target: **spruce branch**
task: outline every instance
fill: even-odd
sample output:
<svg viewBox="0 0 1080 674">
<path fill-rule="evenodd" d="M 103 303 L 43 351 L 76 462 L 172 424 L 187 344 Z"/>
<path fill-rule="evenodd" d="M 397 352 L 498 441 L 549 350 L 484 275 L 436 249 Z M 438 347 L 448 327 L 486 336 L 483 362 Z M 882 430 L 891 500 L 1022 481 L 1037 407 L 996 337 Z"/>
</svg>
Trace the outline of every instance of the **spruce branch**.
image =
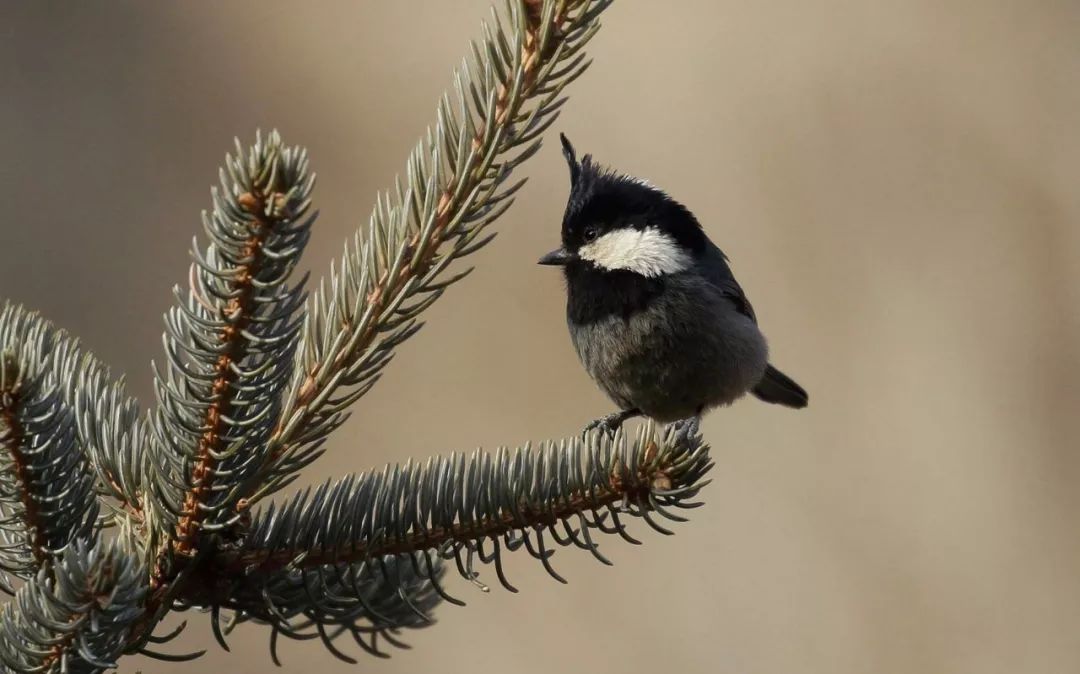
<svg viewBox="0 0 1080 674">
<path fill-rule="evenodd" d="M 563 103 L 562 90 L 588 68 L 583 48 L 599 28 L 598 16 L 611 0 L 511 0 L 504 15 L 493 12 L 480 44 L 473 43 L 473 58 L 455 72 L 455 101 L 444 95 L 436 109 L 436 123 L 412 153 L 406 167 L 405 184 L 379 196 L 364 239 L 358 234 L 346 247 L 340 263 L 311 299 L 294 376 L 280 421 L 270 441 L 272 459 L 249 490 L 249 504 L 287 484 L 295 473 L 318 457 L 323 439 L 346 419 L 348 407 L 372 388 L 393 355 L 393 350 L 421 327 L 418 316 L 472 269 L 450 273 L 450 265 L 485 246 L 494 236 L 486 228 L 508 209 L 524 180 L 507 185 L 513 170 L 539 150 L 542 133 L 554 122 Z"/>
<path fill-rule="evenodd" d="M 113 380 L 110 370 L 84 349 L 78 341 L 37 314 L 5 301 L 0 310 L 0 347 L 14 354 L 27 372 L 44 377 L 52 382 L 63 405 L 73 410 L 78 445 L 95 473 L 98 493 L 111 497 L 131 513 L 140 513 L 144 485 L 146 428 L 142 421 L 137 401 L 127 395 L 124 380 Z"/>
<path fill-rule="evenodd" d="M 141 604 L 146 591 L 145 570 L 139 563 L 139 557 L 117 542 L 94 547 L 81 542 L 68 548 L 56 563 L 55 569 L 43 568 L 15 594 L 13 601 L 5 606 L 0 614 L 0 662 L 8 672 L 99 672 L 116 666 L 116 659 L 126 650 L 130 629 L 142 611 Z"/>
<path fill-rule="evenodd" d="M 356 661 L 333 642 L 347 635 L 364 650 L 379 655 L 377 636 L 396 646 L 398 631 L 431 623 L 430 612 L 441 599 L 461 605 L 444 587 L 445 562 L 452 562 L 460 575 L 487 592 L 476 570 L 476 562 L 493 565 L 500 584 L 516 593 L 505 569 L 502 553 L 525 549 L 557 580 L 566 583 L 550 563 L 556 545 L 585 549 L 604 564 L 612 564 L 599 550 L 598 536 L 617 535 L 637 545 L 621 517 L 643 518 L 657 532 L 672 534 L 660 521 L 686 521 L 674 511 L 701 505 L 692 500 L 709 481 L 704 478 L 713 465 L 694 420 L 658 431 L 650 424 L 640 429 L 633 442 L 598 434 L 543 445 L 489 453 L 455 454 L 329 482 L 254 513 L 248 535 L 236 545 L 221 549 L 202 570 L 203 576 L 176 599 L 180 606 L 213 606 L 212 621 L 220 643 L 227 648 L 224 635 L 237 623 L 252 620 L 272 626 L 271 651 L 277 663 L 277 634 L 296 639 L 320 638 L 334 655 L 348 662 Z"/>
<path fill-rule="evenodd" d="M 31 577 L 74 541 L 91 535 L 97 518 L 98 506 L 91 469 L 76 445 L 76 430 L 73 412 L 62 400 L 56 384 L 40 366 L 40 342 L 47 336 L 43 330 L 33 330 L 20 355 L 10 349 L 14 334 L 0 329 L 0 588 L 9 593 L 14 591 L 11 575 L 23 579 Z"/>
<path fill-rule="evenodd" d="M 108 370 L 90 355 L 84 352 L 73 339 L 56 340 L 53 352 L 54 369 L 66 402 L 74 411 L 80 447 L 96 473 L 98 491 L 116 501 L 120 510 L 141 518 L 144 504 L 146 484 L 148 428 L 137 401 L 127 395 L 125 381 L 112 379 Z"/>
<path fill-rule="evenodd" d="M 212 190 L 213 212 L 202 217 L 209 243 L 203 251 L 195 241 L 187 293 L 176 288 L 177 303 L 166 316 L 165 348 L 168 358 L 167 369 L 155 372 L 159 406 L 153 425 L 156 521 L 168 526 L 155 569 L 154 584 L 163 582 L 173 555 L 192 557 L 198 550 L 201 532 L 217 533 L 237 522 L 235 488 L 265 462 L 266 447 L 280 408 L 280 393 L 290 376 L 303 299 L 302 283 L 292 285 L 288 281 L 306 243 L 315 215 L 307 216 L 315 176 L 309 174 L 305 150 L 284 147 L 276 131 L 246 151 L 239 144 L 221 172 L 220 190 Z"/>
<path fill-rule="evenodd" d="M 340 639 L 381 657 L 404 630 L 427 626 L 441 601 L 461 604 L 444 583 L 449 567 L 483 590 L 478 564 L 491 564 L 500 583 L 513 592 L 502 554 L 524 549 L 561 582 L 550 560 L 557 546 L 579 547 L 608 564 L 598 545 L 604 534 L 636 543 L 624 525 L 631 516 L 666 534 L 663 520 L 682 521 L 681 509 L 691 508 L 713 463 L 694 422 L 644 428 L 633 438 L 589 435 L 553 443 L 436 458 L 347 477 L 254 508 L 252 504 L 284 487 L 318 456 L 329 433 L 345 421 L 350 407 L 375 384 L 398 345 L 420 329 L 420 315 L 468 271 L 453 266 L 491 240 L 490 225 L 506 212 L 523 181 L 510 182 L 511 173 L 538 150 L 541 135 L 559 114 L 564 88 L 589 66 L 582 48 L 599 28 L 598 17 L 612 0 L 509 0 L 455 76 L 455 96 L 438 102 L 435 124 L 413 152 L 393 192 L 380 195 L 365 235 L 357 235 L 309 300 L 293 275 L 310 234 L 313 178 L 303 149 L 286 146 L 275 131 L 228 156 L 203 224 L 206 242 L 193 245 L 188 287 L 166 315 L 165 362 L 155 369 L 156 409 L 146 414 L 105 367 L 63 331 L 11 303 L 0 308 L 0 586 L 16 593 L 0 614 L 0 661 L 7 672 L 103 671 L 126 652 L 179 661 L 202 654 L 167 655 L 149 649 L 176 636 L 154 632 L 169 611 L 207 609 L 214 636 L 225 649 L 229 632 L 243 622 L 268 626 L 274 662 L 279 638 L 320 639 L 335 656 L 354 663 Z"/>
<path fill-rule="evenodd" d="M 556 544 L 580 546 L 607 564 L 590 532 L 627 536 L 619 514 L 644 518 L 655 530 L 670 534 L 652 515 L 678 521 L 685 519 L 669 510 L 696 506 L 691 500 L 706 483 L 703 476 L 713 467 L 707 449 L 693 421 L 670 426 L 661 434 L 650 423 L 641 428 L 634 442 L 597 433 L 532 449 L 529 445 L 512 451 L 502 447 L 493 453 L 454 454 L 348 477 L 303 492 L 280 505 L 272 504 L 254 515 L 249 532 L 238 547 L 220 552 L 214 564 L 225 569 L 225 575 L 269 573 L 281 568 L 364 562 L 396 555 L 413 564 L 417 573 L 426 575 L 443 598 L 458 603 L 439 587 L 436 559 L 454 561 L 462 577 L 477 581 L 473 560 L 494 564 L 500 581 L 508 590 L 517 591 L 504 576 L 500 552 L 527 548 L 557 580 L 564 581 L 550 566 L 545 531 Z"/>
<path fill-rule="evenodd" d="M 222 647 L 228 649 L 226 637 L 241 622 L 253 622 L 270 626 L 270 647 L 272 660 L 279 665 L 278 636 L 296 640 L 321 639 L 331 653 L 349 663 L 357 662 L 333 642 L 346 636 L 364 651 L 378 657 L 390 657 L 380 646 L 380 640 L 393 647 L 407 647 L 399 638 L 403 629 L 426 627 L 434 623 L 431 613 L 441 600 L 429 577 L 442 578 L 444 567 L 420 571 L 422 559 L 413 564 L 398 556 L 387 556 L 368 562 L 341 563 L 299 567 L 292 564 L 268 573 L 245 573 L 213 576 L 199 586 L 204 589 L 225 588 L 214 596 L 184 598 L 194 604 L 215 606 L 211 616 L 213 631 Z M 225 611 L 233 614 L 225 621 Z M 223 586 L 222 579 L 233 579 Z"/>
</svg>

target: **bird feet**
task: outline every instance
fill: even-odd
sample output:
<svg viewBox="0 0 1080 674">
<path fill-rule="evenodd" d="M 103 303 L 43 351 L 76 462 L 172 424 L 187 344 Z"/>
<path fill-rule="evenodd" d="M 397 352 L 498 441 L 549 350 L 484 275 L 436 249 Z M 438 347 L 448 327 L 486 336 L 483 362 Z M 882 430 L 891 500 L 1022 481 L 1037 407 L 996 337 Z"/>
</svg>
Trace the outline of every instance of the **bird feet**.
<svg viewBox="0 0 1080 674">
<path fill-rule="evenodd" d="M 618 430 L 625 421 L 642 414 L 637 408 L 633 409 L 618 411 L 592 421 L 583 428 L 582 435 L 584 438 L 592 431 L 599 430 L 611 438 L 615 436 Z"/>
</svg>

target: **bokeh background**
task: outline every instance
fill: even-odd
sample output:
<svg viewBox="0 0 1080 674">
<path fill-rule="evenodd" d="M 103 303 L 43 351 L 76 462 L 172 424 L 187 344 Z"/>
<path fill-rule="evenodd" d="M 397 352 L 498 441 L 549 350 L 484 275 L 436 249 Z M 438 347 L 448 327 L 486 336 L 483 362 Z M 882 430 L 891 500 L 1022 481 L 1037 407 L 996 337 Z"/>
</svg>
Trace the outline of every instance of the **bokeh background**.
<svg viewBox="0 0 1080 674">
<path fill-rule="evenodd" d="M 571 583 L 562 587 L 521 554 L 508 565 L 522 592 L 482 594 L 455 577 L 451 588 L 470 602 L 466 608 L 442 607 L 436 627 L 408 635 L 414 649 L 348 668 L 314 643 L 283 643 L 284 671 L 467 672 L 995 673 L 1080 671 L 1080 47 L 1080 6 L 1074 0 L 655 2 L 622 0 L 609 11 L 591 48 L 596 64 L 576 85 L 559 124 L 583 152 L 661 185 L 691 207 L 732 260 L 771 340 L 774 360 L 811 390 L 811 407 L 799 413 L 746 400 L 706 418 L 717 465 L 704 507 L 670 539 L 644 532 L 643 548 L 605 540 L 613 570 L 577 551 L 561 550 L 554 561 Z M 488 10 L 486 0 L 336 2 L 26 3 L 4 0 L 0 13 L 0 295 L 40 309 L 126 375 L 146 401 L 171 286 L 186 279 L 187 249 L 231 139 L 274 127 L 312 152 L 322 213 L 306 260 L 321 271 L 368 214 L 377 190 L 390 186 Z M 577 364 L 564 328 L 562 279 L 533 261 L 555 245 L 567 188 L 566 166 L 552 139 L 523 169 L 530 181 L 471 276 L 430 310 L 428 327 L 410 342 L 307 478 L 312 481 L 414 456 L 568 435 L 610 408 Z M 263 671 L 272 668 L 263 629 L 249 625 L 233 636 L 231 655 L 214 646 L 206 617 L 194 614 L 187 635 L 171 649 L 207 647 L 210 653 L 194 667 L 124 659 L 122 672 Z"/>
</svg>

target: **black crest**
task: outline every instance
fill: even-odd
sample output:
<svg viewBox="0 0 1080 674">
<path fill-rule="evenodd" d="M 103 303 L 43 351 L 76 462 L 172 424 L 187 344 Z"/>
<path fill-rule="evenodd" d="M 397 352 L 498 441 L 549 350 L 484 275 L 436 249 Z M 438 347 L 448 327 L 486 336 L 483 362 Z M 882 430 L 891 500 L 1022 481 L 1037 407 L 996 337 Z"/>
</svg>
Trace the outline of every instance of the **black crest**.
<svg viewBox="0 0 1080 674">
<path fill-rule="evenodd" d="M 577 162 L 575 149 L 565 134 L 560 133 L 560 138 L 563 150 L 563 154 L 568 164 L 570 171 L 571 185 L 574 185 L 577 181 L 581 171 L 581 165 Z"/>
<path fill-rule="evenodd" d="M 573 188 L 579 185 L 583 176 L 588 173 L 595 172 L 595 167 L 593 166 L 591 154 L 585 154 L 579 163 L 577 159 L 575 149 L 565 134 L 560 133 L 560 138 L 564 156 L 568 164 L 570 170 L 571 186 Z"/>
</svg>

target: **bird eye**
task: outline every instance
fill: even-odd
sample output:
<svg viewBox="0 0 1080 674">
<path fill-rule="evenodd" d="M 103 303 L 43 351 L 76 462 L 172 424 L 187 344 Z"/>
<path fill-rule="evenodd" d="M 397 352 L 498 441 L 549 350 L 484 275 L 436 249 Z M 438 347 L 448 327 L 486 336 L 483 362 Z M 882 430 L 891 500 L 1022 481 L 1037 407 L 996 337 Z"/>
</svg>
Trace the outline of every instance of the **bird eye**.
<svg viewBox="0 0 1080 674">
<path fill-rule="evenodd" d="M 596 228 L 591 227 L 584 230 L 584 237 L 586 241 L 592 241 L 596 239 L 598 233 Z"/>
</svg>

